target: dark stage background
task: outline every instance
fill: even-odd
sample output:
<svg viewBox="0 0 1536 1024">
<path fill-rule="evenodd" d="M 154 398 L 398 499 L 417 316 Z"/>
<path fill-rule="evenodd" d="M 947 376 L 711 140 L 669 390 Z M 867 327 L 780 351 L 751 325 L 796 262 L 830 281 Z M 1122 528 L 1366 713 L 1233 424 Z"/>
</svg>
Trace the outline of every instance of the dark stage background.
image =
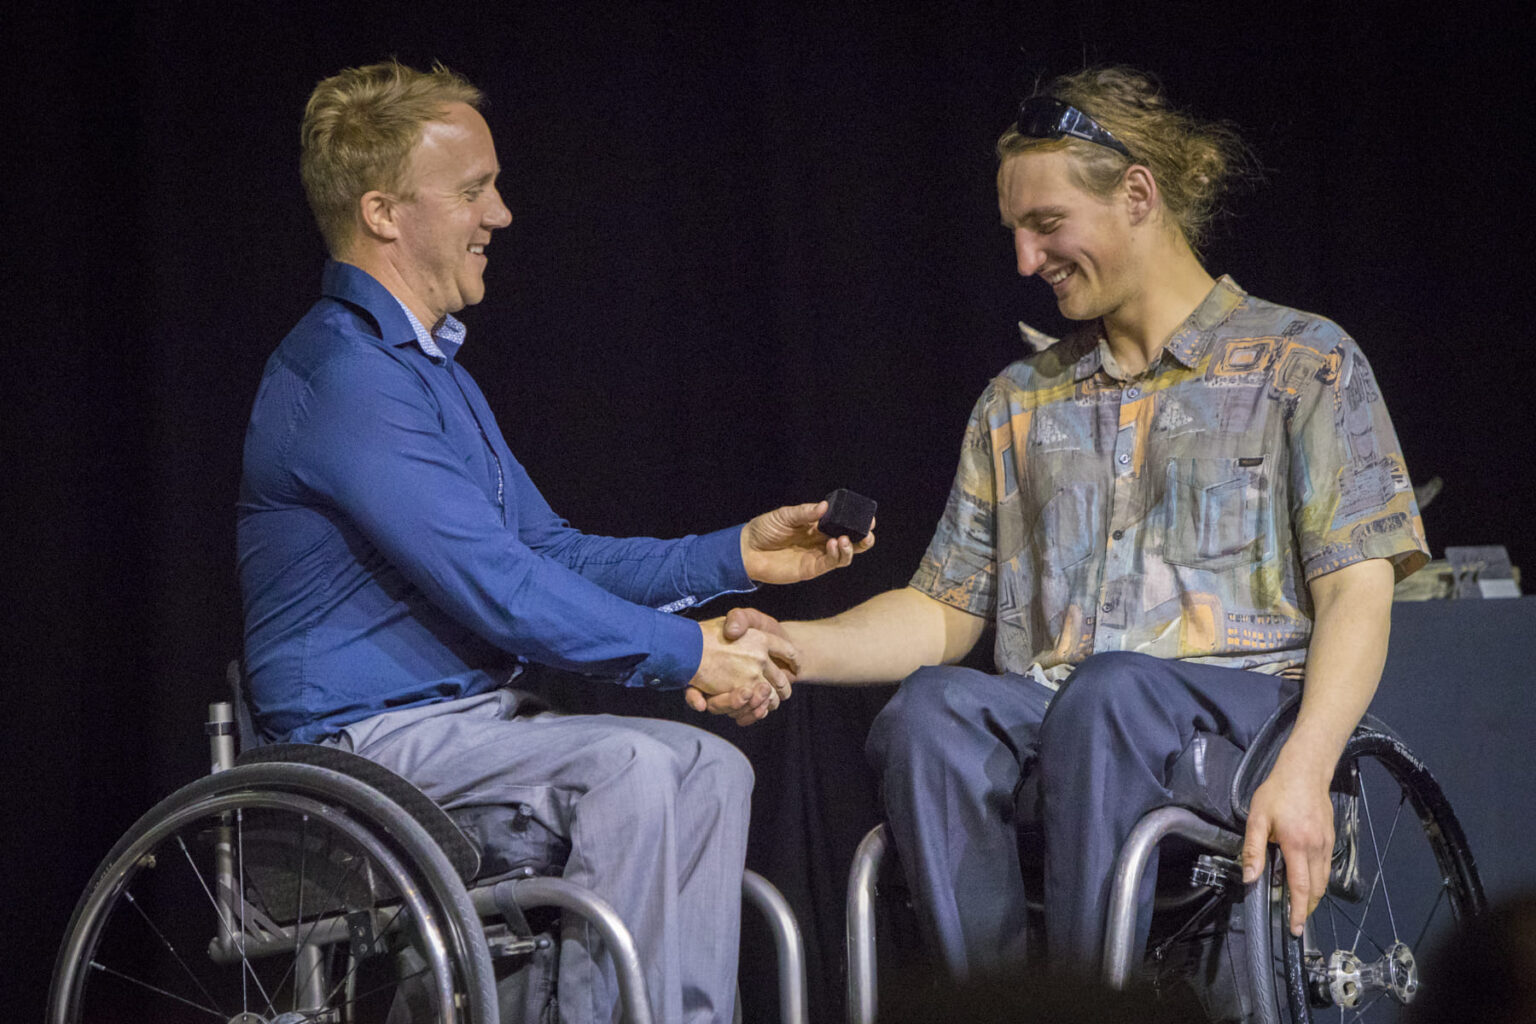
<svg viewBox="0 0 1536 1024">
<path fill-rule="evenodd" d="M 5 876 L 6 1019 L 37 1018 L 54 947 L 80 888 L 113 839 L 158 798 L 207 768 L 200 720 L 241 637 L 231 526 L 244 421 L 264 359 L 315 295 L 322 252 L 297 183 L 297 122 L 308 90 L 333 70 L 393 54 L 413 64 L 440 58 L 486 89 L 515 225 L 497 236 L 465 355 L 512 446 L 557 509 L 587 531 L 667 535 L 722 526 L 847 485 L 880 500 L 880 546 L 845 573 L 752 600 L 780 616 L 825 615 L 908 578 L 942 509 L 966 416 L 988 377 L 1022 353 L 1014 322 L 1062 329 L 1045 287 L 1018 279 L 994 200 L 992 144 L 1034 76 L 1114 60 L 1153 69 L 1188 107 L 1239 125 L 1269 173 L 1215 236 L 1207 262 L 1261 296 L 1338 318 L 1372 358 L 1416 478 L 1443 477 L 1446 489 L 1425 515 L 1432 544 L 1503 543 L 1529 569 L 1536 551 L 1516 512 L 1532 495 L 1526 329 L 1531 256 L 1525 35 L 1533 15 L 1373 12 L 1372 5 L 1265 6 L 1258 15 L 1191 2 L 954 5 L 616 4 L 149 3 L 133 6 L 64 1 L 11 13 L 6 303 L 13 318 L 3 418 L 7 546 Z M 837 693 L 803 687 L 779 714 L 751 730 L 720 729 L 750 752 L 758 772 L 751 864 L 787 891 L 807 933 L 816 1019 L 841 1015 L 842 884 L 854 845 L 876 816 L 861 740 L 887 690 Z M 613 693 L 590 696 L 604 706 L 684 716 L 680 702 Z M 763 973 L 749 964 L 743 982 L 762 1011 Z"/>
</svg>

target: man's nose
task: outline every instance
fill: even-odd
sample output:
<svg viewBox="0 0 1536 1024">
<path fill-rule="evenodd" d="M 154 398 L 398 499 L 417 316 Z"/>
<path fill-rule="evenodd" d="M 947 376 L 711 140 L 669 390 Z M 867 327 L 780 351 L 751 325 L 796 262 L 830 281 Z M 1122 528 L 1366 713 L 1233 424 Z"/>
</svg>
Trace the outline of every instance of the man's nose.
<svg viewBox="0 0 1536 1024">
<path fill-rule="evenodd" d="M 488 209 L 484 224 L 491 229 L 498 229 L 511 225 L 513 217 L 509 209 L 501 198 L 498 191 L 495 195 L 495 203 Z"/>
<path fill-rule="evenodd" d="M 1015 232 L 1014 236 L 1018 271 L 1021 276 L 1027 277 L 1036 274 L 1045 263 L 1045 255 L 1043 251 L 1026 232 L 1021 229 Z"/>
</svg>

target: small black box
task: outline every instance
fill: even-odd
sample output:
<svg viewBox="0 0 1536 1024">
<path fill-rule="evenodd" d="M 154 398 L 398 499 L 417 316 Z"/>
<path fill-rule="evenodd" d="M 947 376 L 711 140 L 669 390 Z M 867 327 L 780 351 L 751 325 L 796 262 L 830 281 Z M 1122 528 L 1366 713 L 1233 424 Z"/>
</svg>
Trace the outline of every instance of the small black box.
<svg viewBox="0 0 1536 1024">
<path fill-rule="evenodd" d="M 827 496 L 828 510 L 818 523 L 818 530 L 830 537 L 848 536 L 855 542 L 863 540 L 868 534 L 872 526 L 877 506 L 875 501 L 850 490 L 839 488 Z"/>
</svg>

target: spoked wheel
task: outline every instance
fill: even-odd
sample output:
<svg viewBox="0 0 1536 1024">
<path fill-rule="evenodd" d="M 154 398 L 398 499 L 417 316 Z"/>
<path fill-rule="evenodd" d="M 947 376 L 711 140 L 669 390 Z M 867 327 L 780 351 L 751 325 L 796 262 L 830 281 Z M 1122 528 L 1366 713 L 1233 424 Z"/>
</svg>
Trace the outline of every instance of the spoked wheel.
<svg viewBox="0 0 1536 1024">
<path fill-rule="evenodd" d="M 1347 842 L 1337 843 L 1329 892 L 1311 917 L 1304 937 L 1292 937 L 1282 923 L 1290 913 L 1283 899 L 1276 929 L 1281 938 L 1286 993 L 1279 1003 L 1289 1008 L 1292 1021 L 1386 1022 L 1399 1020 L 1420 991 L 1420 961 L 1424 948 L 1486 910 L 1484 892 L 1463 832 L 1437 782 L 1423 765 L 1390 733 L 1362 727 L 1350 740 L 1335 777 L 1336 825 Z"/>
<path fill-rule="evenodd" d="M 495 1020 L 494 981 L 483 934 L 463 886 L 442 852 L 413 818 L 375 790 L 340 773 L 303 764 L 261 764 L 235 768 L 198 781 L 175 793 L 142 817 L 106 858 L 76 909 L 56 964 L 48 1018 L 51 1024 L 103 1024 L 122 1021 L 193 1022 L 235 1024 L 371 1024 L 389 1021 L 489 1024 Z"/>
</svg>

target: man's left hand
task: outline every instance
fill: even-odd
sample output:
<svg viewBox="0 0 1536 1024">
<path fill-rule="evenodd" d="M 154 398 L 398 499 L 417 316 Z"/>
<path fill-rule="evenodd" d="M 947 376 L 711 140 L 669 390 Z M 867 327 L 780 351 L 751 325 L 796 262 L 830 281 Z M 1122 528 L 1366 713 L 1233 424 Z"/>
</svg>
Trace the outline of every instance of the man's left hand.
<svg viewBox="0 0 1536 1024">
<path fill-rule="evenodd" d="M 1290 931 L 1301 936 L 1304 922 L 1325 895 L 1330 876 L 1334 836 L 1333 806 L 1329 794 L 1332 768 L 1325 772 L 1308 763 L 1296 768 L 1286 763 L 1285 751 L 1252 798 L 1242 853 L 1244 884 L 1255 882 L 1262 874 L 1269 841 L 1278 844 L 1284 861 L 1286 883 L 1290 896 Z"/>
<path fill-rule="evenodd" d="M 869 550 L 875 542 L 873 530 L 855 545 L 848 537 L 828 538 L 817 529 L 818 520 L 827 510 L 827 502 L 822 502 L 782 507 L 756 517 L 747 523 L 741 534 L 741 548 L 744 566 L 750 578 L 761 583 L 784 584 L 804 581 L 849 564 L 855 555 Z"/>
</svg>

